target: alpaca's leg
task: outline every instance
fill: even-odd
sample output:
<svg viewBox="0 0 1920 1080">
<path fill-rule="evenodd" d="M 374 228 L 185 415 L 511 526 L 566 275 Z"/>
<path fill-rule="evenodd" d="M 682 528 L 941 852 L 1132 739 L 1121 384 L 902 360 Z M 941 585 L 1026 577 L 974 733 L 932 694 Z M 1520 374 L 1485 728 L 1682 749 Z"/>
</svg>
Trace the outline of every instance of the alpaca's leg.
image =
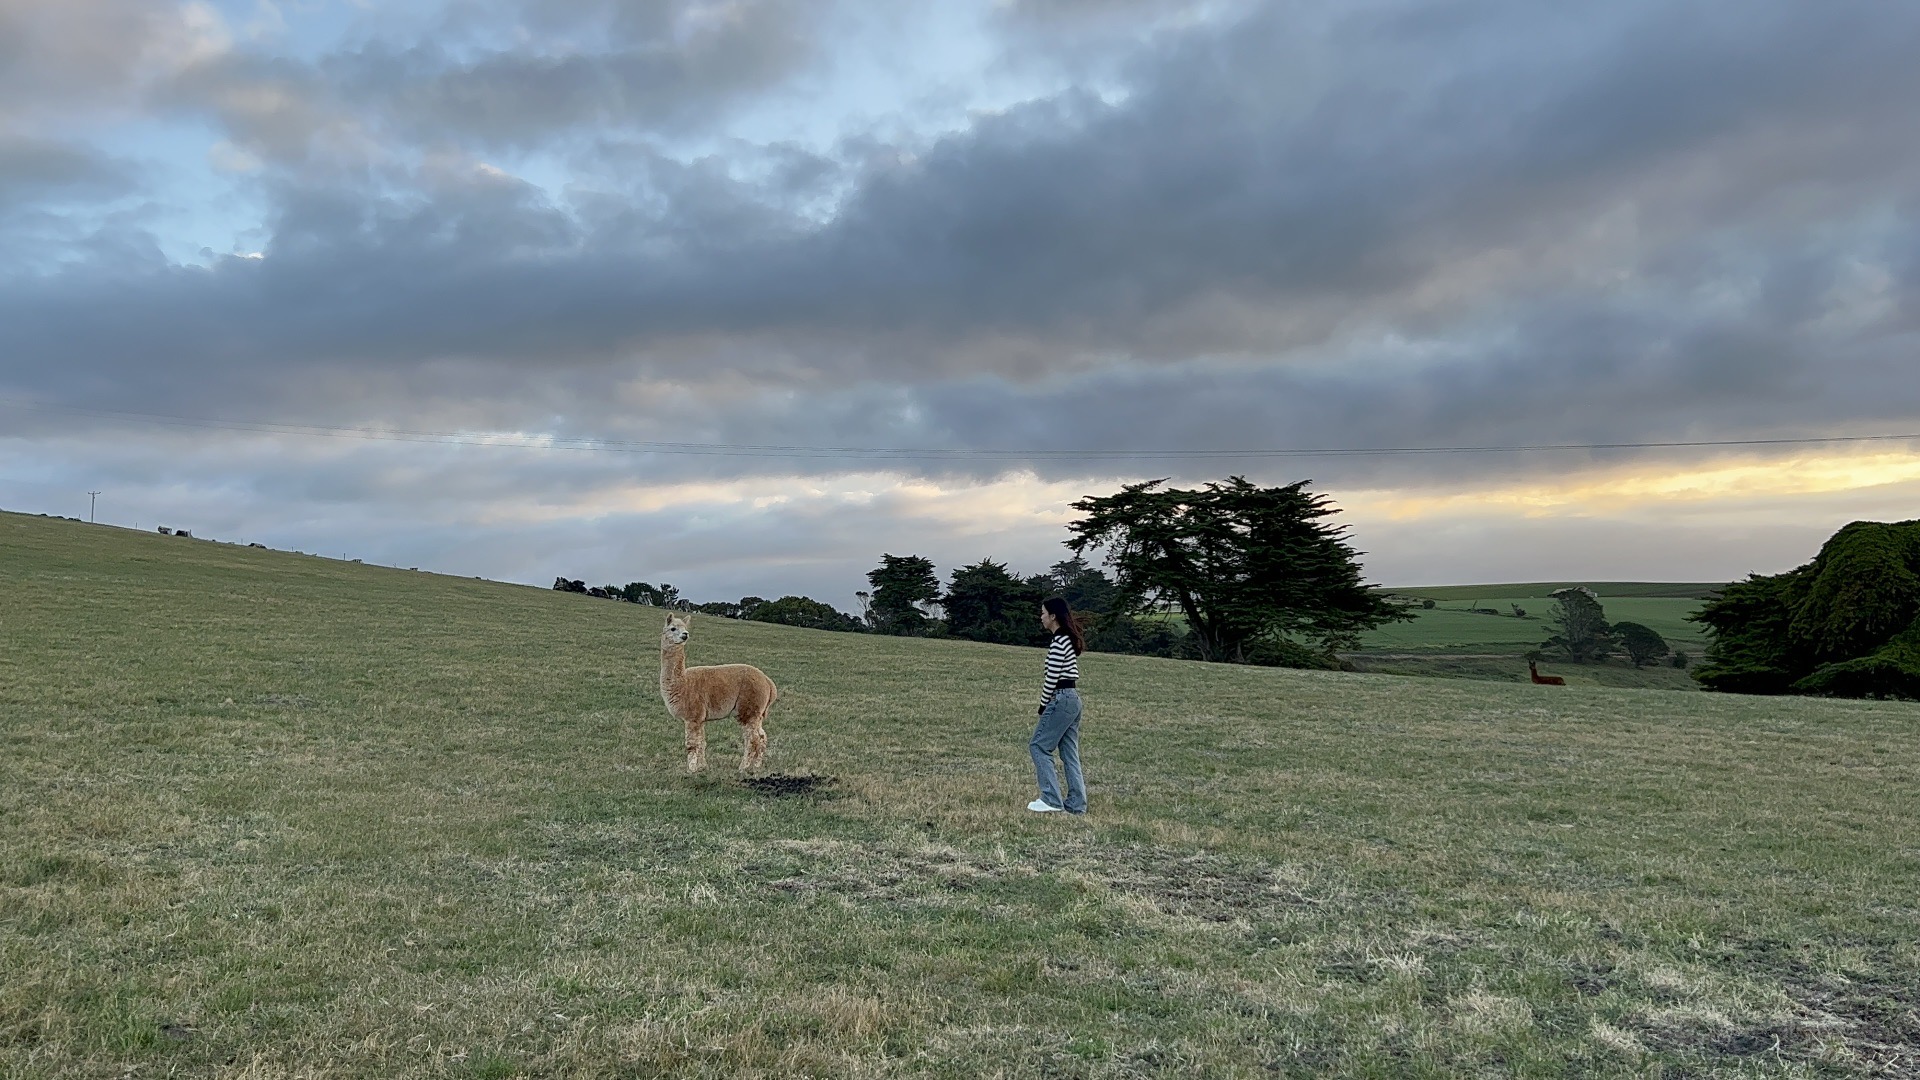
<svg viewBox="0 0 1920 1080">
<path fill-rule="evenodd" d="M 685 723 L 687 763 L 687 768 L 690 773 L 696 773 L 704 769 L 706 744 L 703 720 L 698 721 L 690 720 Z"/>
<path fill-rule="evenodd" d="M 764 727 L 764 712 L 750 721 L 742 721 L 743 746 L 742 771 L 747 771 L 759 768 L 763 764 L 767 743 L 767 738 Z"/>
</svg>

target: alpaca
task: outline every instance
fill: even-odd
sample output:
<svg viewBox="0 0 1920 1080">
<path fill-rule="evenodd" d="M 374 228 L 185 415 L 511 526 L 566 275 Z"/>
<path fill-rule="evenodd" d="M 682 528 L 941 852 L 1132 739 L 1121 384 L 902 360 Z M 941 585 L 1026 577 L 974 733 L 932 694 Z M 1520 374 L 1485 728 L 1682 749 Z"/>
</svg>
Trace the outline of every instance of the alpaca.
<svg viewBox="0 0 1920 1080">
<path fill-rule="evenodd" d="M 1556 676 L 1543 676 L 1538 673 L 1536 662 L 1529 660 L 1529 666 L 1531 681 L 1536 684 L 1565 686 L 1564 677 Z"/>
<path fill-rule="evenodd" d="M 690 617 L 676 614 L 667 617 L 661 643 L 660 688 L 670 714 L 684 721 L 688 771 L 695 774 L 705 768 L 705 722 L 733 715 L 742 727 L 744 744 L 741 772 L 760 767 L 767 747 L 763 721 L 779 693 L 771 680 L 758 668 L 744 664 L 685 667 L 685 644 L 690 638 Z"/>
</svg>

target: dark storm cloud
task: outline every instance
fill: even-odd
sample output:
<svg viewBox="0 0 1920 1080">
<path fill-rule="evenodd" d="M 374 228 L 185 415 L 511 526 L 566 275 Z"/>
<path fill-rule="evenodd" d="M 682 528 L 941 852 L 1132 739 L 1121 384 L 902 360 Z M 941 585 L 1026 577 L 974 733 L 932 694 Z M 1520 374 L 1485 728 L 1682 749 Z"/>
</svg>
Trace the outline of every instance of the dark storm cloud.
<svg viewBox="0 0 1920 1080">
<path fill-rule="evenodd" d="M 1480 2 L 1360 6 L 1308 20 L 1277 4 L 1222 23 L 1160 29 L 1114 61 L 1120 92 L 1073 89 L 990 116 L 923 147 L 851 141 L 830 157 L 778 147 L 684 163 L 642 137 L 586 138 L 577 186 L 558 197 L 451 155 L 398 171 L 300 169 L 316 142 L 375 128 L 413 140 L 517 144 L 547 129 L 667 126 L 790 74 L 810 48 L 786 7 L 673 38 L 657 20 L 627 26 L 605 53 L 551 59 L 499 49 L 370 47 L 308 65 L 237 53 L 188 74 L 174 92 L 211 110 L 234 139 L 279 163 L 260 182 L 273 207 L 264 259 L 219 259 L 206 269 L 94 263 L 9 283 L 0 300 L 5 390 L 220 415 L 352 423 L 438 410 L 546 430 L 638 438 L 940 445 L 1383 445 L 1785 433 L 1914 416 L 1913 393 L 1884 386 L 1911 352 L 1920 146 L 1907 116 L 1920 84 L 1906 47 L 1920 29 L 1920 9 L 1885 4 L 1621 4 L 1597 11 Z M 612 11 L 533 6 L 545 28 L 603 24 Z M 608 385 L 665 384 L 655 396 L 608 393 Z"/>
</svg>

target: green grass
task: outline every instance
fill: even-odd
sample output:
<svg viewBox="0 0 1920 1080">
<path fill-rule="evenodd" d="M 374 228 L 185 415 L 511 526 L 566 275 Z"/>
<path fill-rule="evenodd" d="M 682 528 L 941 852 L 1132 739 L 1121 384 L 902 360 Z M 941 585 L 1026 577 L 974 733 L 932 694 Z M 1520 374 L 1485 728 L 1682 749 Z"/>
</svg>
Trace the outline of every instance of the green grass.
<svg viewBox="0 0 1920 1080">
<path fill-rule="evenodd" d="M 1024 748 L 1041 659 L 1035 650 L 832 634 L 695 617 L 692 662 L 757 662 L 779 682 L 769 768 L 837 778 L 814 795 L 772 799 L 734 779 L 735 733 L 716 729 L 709 774 L 685 776 L 678 728 L 657 700 L 657 613 L 584 597 L 0 514 L 0 1076 L 1031 1076 L 1859 1076 L 1920 1071 L 1920 708 L 1908 704 L 1766 699 L 1249 669 L 1099 654 L 1083 658 L 1091 814 L 1033 816 Z"/>
</svg>

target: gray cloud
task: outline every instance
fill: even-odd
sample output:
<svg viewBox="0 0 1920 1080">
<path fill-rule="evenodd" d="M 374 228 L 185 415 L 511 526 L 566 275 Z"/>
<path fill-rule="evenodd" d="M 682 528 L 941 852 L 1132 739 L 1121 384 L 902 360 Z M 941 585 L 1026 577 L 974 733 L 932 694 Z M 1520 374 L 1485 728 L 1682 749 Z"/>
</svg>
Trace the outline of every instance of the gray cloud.
<svg viewBox="0 0 1920 1080">
<path fill-rule="evenodd" d="M 1411 330 L 1534 290 L 1591 288 L 1595 257 L 1644 274 L 1714 229 L 1770 229 L 1787 245 L 1912 177 L 1916 148 L 1894 134 L 1920 79 L 1901 61 L 1885 8 L 1831 13 L 1778 5 L 1740 18 L 1642 14 L 1585 54 L 1534 56 L 1519 43 L 1554 37 L 1491 25 L 1477 6 L 1450 27 L 1389 21 L 1336 27 L 1348 71 L 1305 84 L 1289 73 L 1331 42 L 1291 45 L 1273 12 L 1217 33 L 1196 31 L 1134 61 L 1133 96 L 1117 106 L 1074 93 L 987 119 L 907 164 L 865 170 L 833 220 L 812 228 L 760 189 L 711 167 L 689 184 L 657 157 L 634 189 L 569 208 L 472 184 L 380 198 L 361 188 L 283 188 L 271 262 L 249 276 L 298 280 L 309 303 L 348 303 L 376 281 L 383 300 L 302 349 L 318 359 L 393 351 L 395 321 L 407 323 L 414 355 L 522 354 L 537 339 L 549 354 L 636 355 L 670 365 L 677 340 L 781 334 L 805 368 L 809 345 L 857 368 L 1027 367 L 1040 358 L 1116 353 L 1173 359 L 1214 351 L 1273 355 L 1316 346 L 1344 327 L 1367 322 Z M 1502 28 L 1517 46 L 1482 70 L 1426 73 L 1394 85 L 1408 50 L 1466 54 Z M 1617 253 L 1583 236 L 1611 212 L 1628 212 L 1636 237 Z M 1464 267 L 1481 279 L 1467 290 L 1448 285 Z M 429 268 L 460 267 L 458 289 Z M 341 283 L 314 293 L 305 281 Z"/>
<path fill-rule="evenodd" d="M 33 0 L 0 0 L 0 124 L 63 114 L 75 108 L 121 103 L 132 94 L 142 75 L 161 71 L 193 55 L 198 37 L 191 12 L 142 0 L 62 0 L 58 4 Z"/>
<path fill-rule="evenodd" d="M 235 144 L 266 162 L 311 170 L 330 165 L 352 173 L 422 148 L 459 147 L 478 152 L 532 150 L 617 133 L 686 132 L 806 70 L 821 58 L 817 27 L 826 0 L 767 0 L 722 4 L 691 0 L 662 0 L 643 4 L 466 4 L 438 25 L 435 37 L 408 42 L 371 39 L 307 62 L 246 50 L 224 51 L 182 69 L 156 91 L 164 105 L 209 116 L 225 128 Z M 476 24 L 520 30 L 520 39 L 508 47 L 480 38 L 469 27 Z"/>
<path fill-rule="evenodd" d="M 702 24 L 693 4 L 528 3 L 467 9 L 493 19 L 505 10 L 551 52 L 458 33 L 429 45 L 371 40 L 311 63 L 239 48 L 186 64 L 165 86 L 163 107 L 214 117 L 227 137 L 268 162 L 251 188 L 270 209 L 262 258 L 166 266 L 138 230 L 104 230 L 60 270 L 0 261 L 0 394 L 169 414 L 430 430 L 529 430 L 564 436 L 798 445 L 1073 448 L 1422 445 L 1770 437 L 1912 428 L 1920 411 L 1910 360 L 1920 339 L 1920 148 L 1908 116 L 1920 76 L 1906 55 L 1920 12 L 1896 5 L 1626 3 L 1595 10 L 1464 0 L 1459 3 L 1202 7 L 1173 18 L 1125 4 L 1014 4 L 993 23 L 1025 64 L 1072 27 L 1096 24 L 1097 55 L 1063 62 L 1080 84 L 919 142 L 854 131 L 834 149 L 733 145 L 691 161 L 667 137 L 786 87 L 830 48 L 807 6 L 755 4 Z M 582 456 L 446 481 L 448 498 L 478 499 L 495 483 L 541 498 L 589 497 L 609 474 L 639 467 L 660 481 L 856 468 L 842 459 Z M 1135 461 L 1128 471 L 1365 483 L 1561 472 L 1597 459 L 1538 458 Z M 250 494 L 322 506 L 401 499 L 361 462 Z M 0 173 L 43 193 L 111 182 L 113 169 L 79 151 L 39 142 L 43 160 Z M 1040 456 L 900 465 L 956 483 L 1027 464 L 1049 479 L 1088 475 L 1095 465 Z M 480 166 L 479 153 L 536 147 L 561 155 L 569 184 L 547 189 Z M 7 410 L 0 422 L 21 435 L 88 426 L 86 416 Z M 746 522 L 736 542 L 751 548 L 767 525 Z M 757 559 L 701 533 L 704 550 Z M 822 552 L 849 536 L 820 525 Z"/>
<path fill-rule="evenodd" d="M 46 200 L 69 201 L 92 201 L 126 194 L 136 189 L 130 167 L 86 146 L 56 140 L 0 133 L 0 217 L 25 205 Z"/>
</svg>

